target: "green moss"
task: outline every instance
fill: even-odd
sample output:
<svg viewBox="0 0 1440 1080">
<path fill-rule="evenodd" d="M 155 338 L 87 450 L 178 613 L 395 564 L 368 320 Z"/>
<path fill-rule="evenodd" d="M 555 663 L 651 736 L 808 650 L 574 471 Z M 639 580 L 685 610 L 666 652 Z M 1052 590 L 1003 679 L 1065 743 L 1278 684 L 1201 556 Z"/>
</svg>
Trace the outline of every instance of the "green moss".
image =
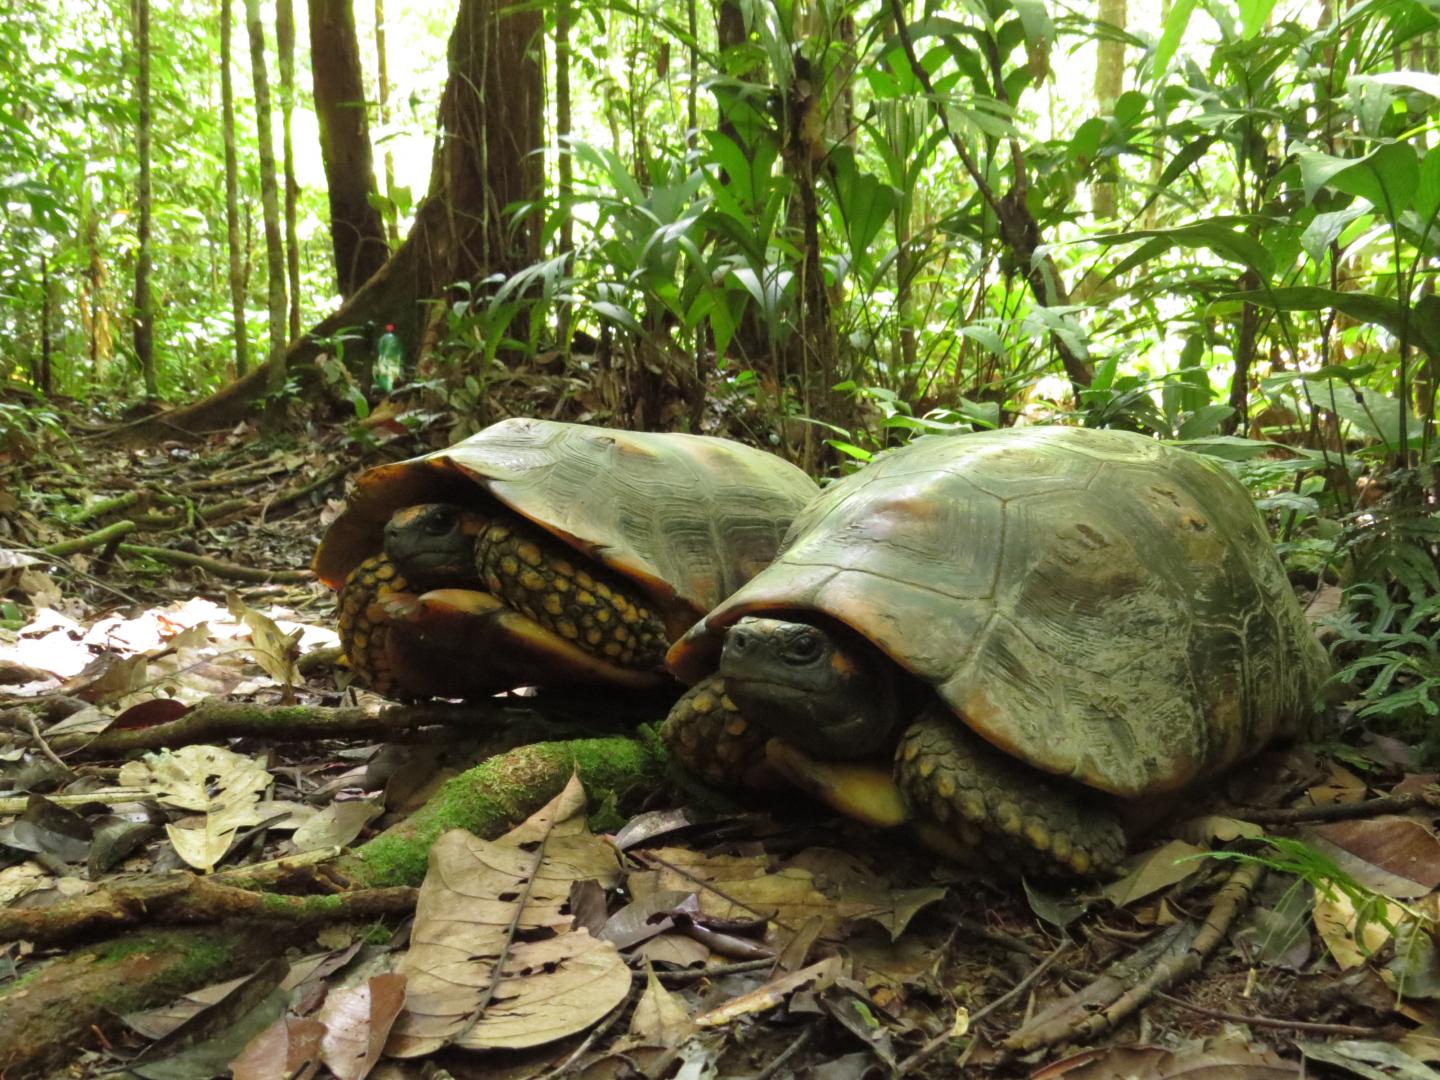
<svg viewBox="0 0 1440 1080">
<path fill-rule="evenodd" d="M 369 842 L 357 851 L 349 871 L 367 886 L 418 885 L 425 876 L 430 845 L 447 830 L 461 828 L 487 838 L 495 838 L 522 822 L 562 790 L 573 770 L 578 770 L 592 805 L 604 805 L 609 798 L 621 801 L 636 791 L 649 791 L 661 780 L 663 759 L 641 741 L 625 738 L 602 738 L 531 744 L 490 759 L 450 780 L 409 820 Z"/>
</svg>

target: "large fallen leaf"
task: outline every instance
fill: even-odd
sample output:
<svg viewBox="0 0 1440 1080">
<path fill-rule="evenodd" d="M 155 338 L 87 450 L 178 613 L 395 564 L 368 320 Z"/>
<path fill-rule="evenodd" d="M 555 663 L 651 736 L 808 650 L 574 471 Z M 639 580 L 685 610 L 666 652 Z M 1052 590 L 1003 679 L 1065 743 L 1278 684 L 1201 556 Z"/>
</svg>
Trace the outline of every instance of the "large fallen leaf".
<svg viewBox="0 0 1440 1080">
<path fill-rule="evenodd" d="M 1440 1074 L 1407 1053 L 1394 1043 L 1364 1040 L 1333 1043 L 1301 1042 L 1297 1045 L 1306 1058 L 1328 1063 L 1370 1080 L 1440 1080 Z"/>
<path fill-rule="evenodd" d="M 1103 893 L 1115 906 L 1120 908 L 1177 883 L 1201 868 L 1196 857 L 1207 850 L 1177 839 L 1155 849 L 1135 856 L 1124 863 L 1125 875 L 1104 887 Z"/>
<path fill-rule="evenodd" d="M 237 1058 L 229 1064 L 233 1080 L 272 1080 L 276 1077 L 285 1077 L 289 1080 L 308 1080 L 319 1068 L 321 1042 L 326 1027 L 313 1018 L 283 1017 L 250 1040 Z"/>
<path fill-rule="evenodd" d="M 259 799 L 273 779 L 259 762 L 220 747 L 198 745 L 147 755 L 140 761 L 127 762 L 120 770 L 121 783 L 152 791 L 162 804 L 194 812 L 199 816 L 166 826 L 167 833 L 178 854 L 187 864 L 206 872 L 226 854 L 237 830 L 260 822 Z"/>
<path fill-rule="evenodd" d="M 647 985 L 631 1019 L 628 1040 L 631 1044 L 669 1047 L 678 1046 L 695 1028 L 689 1010 L 680 996 L 666 989 L 655 976 L 654 971 L 647 968 Z"/>
<path fill-rule="evenodd" d="M 1395 899 L 1408 899 L 1426 895 L 1440 885 L 1440 842 L 1420 821 L 1398 816 L 1384 816 L 1375 818 L 1328 823 L 1305 830 L 1303 838 L 1318 850 L 1333 859 L 1340 868 L 1365 887 Z"/>
<path fill-rule="evenodd" d="M 323 1061 L 339 1080 L 360 1080 L 367 1075 L 379 1060 L 394 1022 L 405 1002 L 405 978 L 396 972 L 374 976 L 364 984 L 331 992 L 316 1017 L 325 1027 L 322 1045 Z"/>
<path fill-rule="evenodd" d="M 816 915 L 823 920 L 822 936 L 833 938 L 843 936 L 845 924 L 854 918 L 873 914 L 877 907 L 872 898 L 861 895 L 847 897 L 842 886 L 838 899 L 821 892 L 811 871 L 793 866 L 771 873 L 768 856 L 709 854 L 675 847 L 637 853 L 637 857 L 656 869 L 629 875 L 628 884 L 637 902 L 661 891 L 697 891 L 702 912 L 712 918 L 728 919 L 765 918 L 794 930 Z"/>
<path fill-rule="evenodd" d="M 1054 1063 L 1031 1074 L 1031 1080 L 1114 1080 L 1276 1080 L 1302 1076 L 1299 1065 L 1279 1058 L 1272 1050 L 1225 1041 L 1201 1048 L 1173 1050 L 1152 1046 L 1114 1046 L 1088 1050 Z"/>
<path fill-rule="evenodd" d="M 593 878 L 611 886 L 619 879 L 616 854 L 604 841 L 585 832 L 585 798 L 577 777 L 563 792 L 525 823 L 497 841 L 486 841 L 458 829 L 445 834 L 431 847 L 429 869 L 418 899 L 411 949 L 396 969 L 408 979 L 407 1004 L 385 1049 L 391 1056 L 414 1057 L 453 1043 L 470 1049 L 530 1047 L 586 1029 L 613 1009 L 629 993 L 631 974 L 614 946 L 574 927 L 567 903 L 575 881 Z"/>
</svg>

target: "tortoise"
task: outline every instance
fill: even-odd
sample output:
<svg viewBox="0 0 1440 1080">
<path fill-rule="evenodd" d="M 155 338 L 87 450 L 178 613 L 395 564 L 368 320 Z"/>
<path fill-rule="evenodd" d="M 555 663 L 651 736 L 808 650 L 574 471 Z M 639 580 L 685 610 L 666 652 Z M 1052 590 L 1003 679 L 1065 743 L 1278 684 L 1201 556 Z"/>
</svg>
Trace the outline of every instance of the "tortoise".
<svg viewBox="0 0 1440 1080">
<path fill-rule="evenodd" d="M 537 419 L 511 418 L 436 453 L 367 470 L 317 550 L 313 566 L 322 581 L 339 591 L 339 627 L 344 651 L 359 680 L 382 695 L 473 697 L 520 685 L 594 683 L 640 688 L 670 681 L 662 666 L 665 650 L 687 627 L 770 561 L 792 517 L 819 489 L 800 469 L 767 452 L 716 437 L 638 433 Z"/>
<path fill-rule="evenodd" d="M 1121 812 L 1152 796 L 1178 791 L 1312 723 L 1327 667 L 1247 491 L 1216 462 L 1137 434 L 1093 429 L 1031 427 L 919 439 L 833 484 L 796 518 L 776 560 L 693 627 L 669 652 L 670 668 L 695 687 L 677 703 L 661 731 L 675 757 L 714 780 L 732 783 L 769 766 L 848 813 L 882 825 L 912 820 L 943 849 L 973 852 L 1035 873 L 1088 876 L 1107 875 L 1125 855 Z"/>
</svg>

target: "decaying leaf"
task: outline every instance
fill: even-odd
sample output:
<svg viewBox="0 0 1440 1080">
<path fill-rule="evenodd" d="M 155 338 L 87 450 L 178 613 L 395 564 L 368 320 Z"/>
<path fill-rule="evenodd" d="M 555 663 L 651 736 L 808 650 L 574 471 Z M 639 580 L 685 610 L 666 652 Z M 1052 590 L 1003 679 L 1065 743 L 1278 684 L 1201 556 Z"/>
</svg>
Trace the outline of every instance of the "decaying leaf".
<svg viewBox="0 0 1440 1080">
<path fill-rule="evenodd" d="M 418 1056 L 452 1043 L 471 1049 L 532 1047 L 585 1029 L 615 1007 L 630 991 L 630 973 L 615 947 L 575 928 L 566 904 L 574 882 L 589 877 L 613 886 L 619 875 L 614 849 L 585 830 L 585 798 L 577 777 L 565 790 L 530 819 L 498 841 L 485 841 L 458 829 L 445 834 L 431 847 L 429 872 L 419 894 L 411 948 L 396 969 L 408 979 L 407 1004 L 385 1049 L 396 1057 Z"/>
<path fill-rule="evenodd" d="M 234 1080 L 272 1080 L 277 1076 L 305 1080 L 314 1075 L 320 1064 L 321 1041 L 325 1031 L 325 1026 L 313 1018 L 283 1017 L 251 1040 L 239 1056 L 229 1064 Z"/>
<path fill-rule="evenodd" d="M 1440 1074 L 1412 1056 L 1396 1044 L 1371 1040 L 1353 1040 L 1333 1043 L 1312 1042 L 1299 1042 L 1299 1047 L 1306 1058 L 1337 1066 L 1355 1075 L 1372 1080 L 1440 1080 Z"/>
<path fill-rule="evenodd" d="M 253 645 L 252 655 L 259 666 L 288 691 L 300 681 L 295 664 L 299 656 L 299 644 L 303 631 L 299 628 L 289 634 L 284 633 L 268 616 L 249 606 L 234 592 L 227 595 L 227 605 L 230 612 L 249 628 Z"/>
<path fill-rule="evenodd" d="M 292 839 L 296 850 L 302 852 L 331 847 L 342 847 L 351 843 L 368 823 L 381 814 L 384 808 L 379 803 L 366 800 L 348 800 L 343 802 L 333 802 L 308 818 L 296 830 Z"/>
<path fill-rule="evenodd" d="M 1104 887 L 1103 894 L 1117 907 L 1123 907 L 1179 882 L 1200 868 L 1195 856 L 1204 854 L 1206 849 L 1178 840 L 1173 840 L 1158 848 L 1134 856 L 1125 863 L 1126 874 Z"/>
<path fill-rule="evenodd" d="M 1208 1046 L 1193 1049 L 1171 1050 L 1156 1046 L 1113 1046 L 1084 1051 L 1045 1067 L 1031 1074 L 1031 1080 L 1114 1080 L 1122 1077 L 1126 1080 L 1279 1080 L 1303 1075 L 1299 1065 L 1282 1059 L 1269 1048 L 1253 1047 L 1230 1041 L 1221 1041 Z"/>
<path fill-rule="evenodd" d="M 841 902 L 819 890 L 811 871 L 793 866 L 771 873 L 767 856 L 708 854 L 675 847 L 640 853 L 639 858 L 657 869 L 632 874 L 627 882 L 637 900 L 643 900 L 658 891 L 698 891 L 702 913 L 713 918 L 768 918 L 791 927 L 799 927 L 814 915 L 823 919 L 822 937 L 839 937 L 847 920 L 869 913 L 875 905 L 860 897 L 846 909 Z"/>
<path fill-rule="evenodd" d="M 405 978 L 397 973 L 387 973 L 370 978 L 365 984 L 331 992 L 317 1015 L 324 1028 L 322 1049 L 324 1064 L 341 1080 L 362 1080 L 380 1059 L 392 1027 L 405 1001 Z"/>
<path fill-rule="evenodd" d="M 631 1019 L 629 1038 L 634 1044 L 658 1046 L 676 1046 L 692 1032 L 695 1026 L 688 1009 L 681 998 L 664 987 L 647 964 L 647 985 Z"/>
<path fill-rule="evenodd" d="M 121 783 L 151 790 L 162 804 L 194 812 L 199 816 L 167 826 L 167 833 L 179 856 L 196 869 L 208 871 L 226 854 L 238 829 L 259 823 L 259 797 L 273 783 L 270 774 L 256 761 L 220 747 L 198 745 L 146 755 L 142 760 L 125 763 L 120 770 Z"/>
<path fill-rule="evenodd" d="M 1419 821 L 1397 816 L 1384 816 L 1375 818 L 1328 823 L 1305 830 L 1303 839 L 1336 862 L 1338 866 L 1361 885 L 1394 899 L 1408 899 L 1426 895 L 1440 885 L 1440 841 Z"/>
</svg>

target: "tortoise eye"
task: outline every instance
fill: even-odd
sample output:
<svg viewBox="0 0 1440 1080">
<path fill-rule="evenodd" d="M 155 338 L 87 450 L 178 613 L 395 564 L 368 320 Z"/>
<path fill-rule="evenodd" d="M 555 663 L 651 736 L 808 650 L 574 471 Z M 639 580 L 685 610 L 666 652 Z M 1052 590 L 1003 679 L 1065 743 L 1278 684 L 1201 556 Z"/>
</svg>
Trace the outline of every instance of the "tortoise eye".
<svg viewBox="0 0 1440 1080">
<path fill-rule="evenodd" d="M 786 653 L 787 657 L 791 662 L 799 664 L 808 663 L 814 660 L 820 655 L 823 645 L 822 638 L 811 630 L 793 635 L 787 644 Z"/>
<path fill-rule="evenodd" d="M 425 519 L 423 527 L 427 534 L 433 536 L 441 536 L 451 531 L 454 527 L 458 516 L 452 509 L 442 508 L 434 511 Z"/>
</svg>

